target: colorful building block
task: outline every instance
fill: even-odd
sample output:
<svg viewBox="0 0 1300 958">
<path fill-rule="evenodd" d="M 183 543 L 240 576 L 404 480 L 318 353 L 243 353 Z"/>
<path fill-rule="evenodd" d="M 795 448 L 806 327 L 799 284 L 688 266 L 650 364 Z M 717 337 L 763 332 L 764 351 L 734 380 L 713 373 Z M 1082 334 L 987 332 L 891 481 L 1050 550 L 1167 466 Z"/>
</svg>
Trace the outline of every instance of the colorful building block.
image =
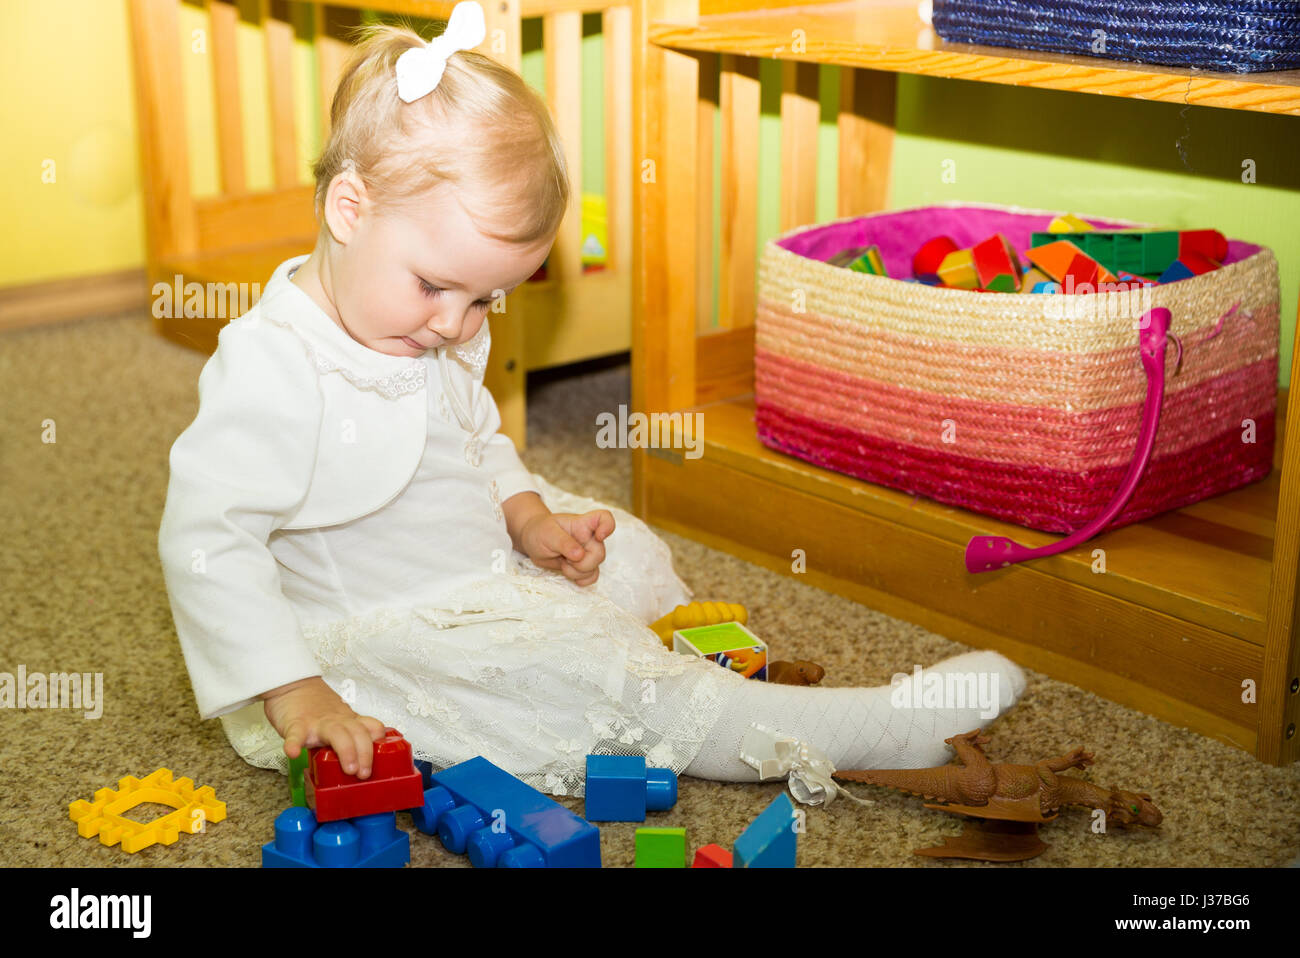
<svg viewBox="0 0 1300 958">
<path fill-rule="evenodd" d="M 1007 240 L 1000 233 L 994 235 L 976 244 L 970 249 L 978 279 L 979 288 L 1001 292 L 1016 292 L 1020 288 L 1022 273 L 1018 255 Z"/>
<path fill-rule="evenodd" d="M 309 808 L 293 806 L 280 813 L 275 822 L 275 840 L 262 847 L 262 868 L 401 868 L 410 862 L 410 835 L 396 827 L 396 812 L 381 813 L 321 824 Z"/>
<path fill-rule="evenodd" d="M 1206 229 L 1202 230 L 1182 231 L 1179 234 L 1178 257 L 1181 261 L 1188 253 L 1197 254 L 1220 265 L 1226 258 L 1228 251 L 1228 242 L 1220 231 Z"/>
<path fill-rule="evenodd" d="M 307 807 L 305 788 L 304 775 L 309 763 L 310 749 L 302 748 L 299 753 L 298 757 L 289 759 L 288 773 L 291 801 L 292 805 L 298 807 Z"/>
<path fill-rule="evenodd" d="M 674 868 L 685 868 L 686 856 L 685 828 L 659 828 L 638 828 L 635 833 L 635 867 Z"/>
<path fill-rule="evenodd" d="M 714 843 L 698 848 L 692 868 L 733 868 L 733 854 Z"/>
<path fill-rule="evenodd" d="M 1035 267 L 1032 267 L 1024 271 L 1019 292 L 1023 294 L 1033 292 L 1037 286 L 1051 282 L 1051 278 Z"/>
<path fill-rule="evenodd" d="M 1035 267 L 1045 274 L 1058 282 L 1062 281 L 1076 257 L 1084 255 L 1079 247 L 1067 240 L 1060 240 L 1045 245 L 1033 247 L 1027 251 L 1027 255 Z"/>
<path fill-rule="evenodd" d="M 1067 214 L 1054 218 L 1049 225 L 1049 232 L 1056 233 L 1083 232 L 1095 229 L 1090 223 L 1072 214 Z"/>
<path fill-rule="evenodd" d="M 412 808 L 421 805 L 423 799 L 422 776 L 414 767 L 410 745 L 397 730 L 388 727 L 383 738 L 373 743 L 372 775 L 364 781 L 343 771 L 339 758 L 332 748 L 325 747 L 312 749 L 305 782 L 306 801 L 320 823 Z"/>
<path fill-rule="evenodd" d="M 425 792 L 422 806 L 411 811 L 414 825 L 425 834 L 437 834 L 445 847 L 456 854 L 467 854 L 473 867 L 601 867 L 599 829 L 481 756 L 431 775 L 433 786 Z"/>
<path fill-rule="evenodd" d="M 677 776 L 668 768 L 647 768 L 644 756 L 587 755 L 584 814 L 587 821 L 645 821 L 647 811 L 661 811 L 672 807 L 677 799 Z"/>
<path fill-rule="evenodd" d="M 857 259 L 866 253 L 869 247 L 855 247 L 840 251 L 827 260 L 828 265 L 843 267 L 848 267 L 850 263 Z"/>
<path fill-rule="evenodd" d="M 226 818 L 226 803 L 217 800 L 211 786 L 196 788 L 190 778 L 174 779 L 170 769 L 160 768 L 142 779 L 126 776 L 119 780 L 118 789 L 103 788 L 96 791 L 92 802 L 79 799 L 69 804 L 69 818 L 76 823 L 80 837 L 98 836 L 102 845 L 120 844 L 122 851 L 133 853 L 155 844 L 173 845 L 181 833 L 196 834 L 203 831 L 207 822 L 220 822 Z M 171 806 L 175 811 L 148 822 L 139 822 L 123 817 L 126 812 L 145 802 Z"/>
<path fill-rule="evenodd" d="M 1160 278 L 1160 283 L 1168 283 L 1201 275 L 1219 268 L 1217 263 L 1197 253 L 1190 252 L 1184 254 L 1167 268 Z"/>
<path fill-rule="evenodd" d="M 1144 276 L 1140 276 L 1126 271 L 1120 271 L 1117 275 L 1120 283 L 1124 284 L 1144 286 L 1152 286 L 1159 285 L 1158 281 Z"/>
<path fill-rule="evenodd" d="M 878 247 L 872 245 L 863 254 L 850 262 L 848 268 L 855 271 L 881 276 L 888 276 L 883 263 Z"/>
<path fill-rule="evenodd" d="M 938 269 L 938 275 L 942 285 L 955 288 L 968 289 L 978 288 L 979 282 L 972 256 L 972 250 L 954 250 L 944 258 Z"/>
<path fill-rule="evenodd" d="M 763 681 L 767 679 L 767 645 L 743 625 L 737 622 L 722 622 L 717 624 L 674 630 L 672 651 L 704 657 L 747 678 Z"/>
<path fill-rule="evenodd" d="M 1157 275 L 1179 256 L 1179 233 L 1166 230 L 1126 230 L 1122 231 L 1099 231 L 1064 233 L 1036 232 L 1031 234 L 1031 248 L 1038 248 L 1058 242 L 1070 242 L 1081 252 L 1097 262 L 1110 273 L 1116 275 L 1121 271 Z"/>
<path fill-rule="evenodd" d="M 958 246 L 949 236 L 937 236 L 925 242 L 914 255 L 912 266 L 914 276 L 920 281 L 929 285 L 939 285 L 940 279 L 938 272 L 940 265 L 949 254 L 958 250 Z"/>
<path fill-rule="evenodd" d="M 797 844 L 795 811 L 788 795 L 783 791 L 737 839 L 734 846 L 734 868 L 763 867 L 774 868 L 795 867 Z"/>
</svg>

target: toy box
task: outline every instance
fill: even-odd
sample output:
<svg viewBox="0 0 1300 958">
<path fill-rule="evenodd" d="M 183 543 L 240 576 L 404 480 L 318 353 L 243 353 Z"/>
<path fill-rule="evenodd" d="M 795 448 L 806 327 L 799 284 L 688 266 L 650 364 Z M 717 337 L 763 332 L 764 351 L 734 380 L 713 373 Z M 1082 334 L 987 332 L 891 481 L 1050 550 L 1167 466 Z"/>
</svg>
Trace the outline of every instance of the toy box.
<svg viewBox="0 0 1300 958">
<path fill-rule="evenodd" d="M 767 645 L 743 625 L 735 621 L 677 630 L 673 632 L 673 650 L 677 652 L 699 655 L 746 677 L 766 681 L 767 677 Z"/>
</svg>

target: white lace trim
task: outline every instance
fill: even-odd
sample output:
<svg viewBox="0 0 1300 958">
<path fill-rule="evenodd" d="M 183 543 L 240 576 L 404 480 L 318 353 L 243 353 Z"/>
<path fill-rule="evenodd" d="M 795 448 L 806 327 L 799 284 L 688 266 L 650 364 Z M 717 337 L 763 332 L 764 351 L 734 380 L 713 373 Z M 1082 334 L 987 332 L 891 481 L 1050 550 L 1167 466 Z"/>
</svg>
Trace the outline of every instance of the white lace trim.
<svg viewBox="0 0 1300 958">
<path fill-rule="evenodd" d="M 454 357 L 463 363 L 477 379 L 484 375 L 490 351 L 491 342 L 488 322 L 486 318 L 478 332 L 464 343 L 456 345 L 450 350 Z"/>
</svg>

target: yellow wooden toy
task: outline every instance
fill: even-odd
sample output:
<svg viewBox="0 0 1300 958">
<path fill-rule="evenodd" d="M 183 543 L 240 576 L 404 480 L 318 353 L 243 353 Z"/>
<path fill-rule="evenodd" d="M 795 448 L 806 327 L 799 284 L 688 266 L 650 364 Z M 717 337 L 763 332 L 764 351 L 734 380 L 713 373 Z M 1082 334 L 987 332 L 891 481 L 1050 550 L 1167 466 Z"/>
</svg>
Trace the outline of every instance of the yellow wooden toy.
<svg viewBox="0 0 1300 958">
<path fill-rule="evenodd" d="M 747 623 L 747 613 L 744 607 L 738 604 L 717 602 L 693 602 L 686 605 L 679 605 L 670 613 L 649 626 L 671 651 L 673 644 L 673 634 L 675 630 L 732 621 L 738 622 L 743 625 Z"/>
</svg>

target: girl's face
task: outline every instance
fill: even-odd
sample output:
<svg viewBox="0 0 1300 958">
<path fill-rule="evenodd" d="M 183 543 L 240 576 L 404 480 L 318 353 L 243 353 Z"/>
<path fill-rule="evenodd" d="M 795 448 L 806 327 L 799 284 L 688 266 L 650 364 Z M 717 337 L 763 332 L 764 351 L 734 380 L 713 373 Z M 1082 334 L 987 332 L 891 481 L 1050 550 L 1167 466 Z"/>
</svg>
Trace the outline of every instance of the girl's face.
<svg viewBox="0 0 1300 958">
<path fill-rule="evenodd" d="M 495 298 L 507 295 L 537 270 L 552 247 L 553 238 L 526 246 L 503 243 L 482 235 L 449 188 L 435 189 L 412 198 L 399 207 L 377 211 L 361 186 L 348 182 L 336 203 L 332 188 L 325 215 L 339 244 L 331 257 L 326 293 L 336 310 L 332 317 L 354 340 L 378 352 L 398 356 L 417 356 L 434 347 L 463 343 L 478 333 Z"/>
</svg>

